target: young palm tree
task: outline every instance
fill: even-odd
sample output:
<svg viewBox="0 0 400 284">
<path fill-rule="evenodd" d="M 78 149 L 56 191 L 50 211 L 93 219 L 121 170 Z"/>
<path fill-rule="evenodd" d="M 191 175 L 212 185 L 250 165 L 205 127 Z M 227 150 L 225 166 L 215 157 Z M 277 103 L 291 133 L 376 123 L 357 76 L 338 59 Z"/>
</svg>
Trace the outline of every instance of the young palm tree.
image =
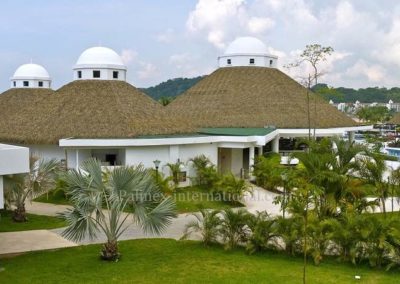
<svg viewBox="0 0 400 284">
<path fill-rule="evenodd" d="M 384 160 L 379 156 L 373 153 L 369 155 L 364 157 L 360 160 L 359 175 L 363 178 L 376 189 L 376 193 L 378 194 L 381 204 L 385 219 L 386 217 L 386 210 L 385 201 L 388 197 L 389 193 L 389 182 L 385 179 L 384 175 L 387 168 Z"/>
<path fill-rule="evenodd" d="M 173 163 L 167 163 L 166 165 L 169 169 L 171 173 L 172 179 L 174 183 L 175 187 L 178 186 L 179 182 L 179 174 L 181 171 L 181 167 L 183 164 L 184 163 L 177 161 L 179 162 Z"/>
<path fill-rule="evenodd" d="M 221 235 L 225 244 L 225 249 L 227 250 L 234 249 L 239 244 L 244 242 L 248 240 L 248 237 L 250 233 L 250 229 L 247 225 L 247 221 L 250 213 L 244 209 L 240 209 L 236 211 L 230 209 L 226 209 L 221 212 L 223 217 L 221 225 Z"/>
<path fill-rule="evenodd" d="M 61 166 L 60 162 L 54 159 L 49 160 L 39 159 L 38 157 L 30 156 L 30 172 L 27 174 L 22 174 L 10 175 L 5 177 L 5 193 L 8 203 L 15 205 L 16 208 L 13 213 L 12 217 L 15 222 L 23 222 L 27 221 L 25 206 L 26 201 L 31 200 L 42 194 L 46 193 L 54 188 L 56 184 L 55 180 Z"/>
<path fill-rule="evenodd" d="M 141 166 L 135 168 L 126 166 L 117 168 L 112 171 L 104 173 L 101 168 L 101 163 L 94 159 L 89 159 L 83 163 L 79 170 L 71 170 L 65 175 L 66 189 L 73 207 L 62 214 L 69 226 L 63 231 L 63 236 L 73 241 L 80 241 L 86 236 L 93 240 L 101 230 L 105 235 L 108 241 L 104 244 L 101 255 L 104 260 L 117 260 L 119 256 L 117 240 L 132 222 L 139 224 L 145 233 L 159 234 L 165 230 L 175 216 L 175 205 L 171 198 L 164 198 L 155 183 L 150 171 Z"/>
<path fill-rule="evenodd" d="M 203 185 L 204 181 L 204 172 L 208 167 L 212 166 L 212 164 L 209 158 L 204 155 L 199 155 L 189 160 L 193 165 L 194 170 L 195 168 L 196 174 L 196 183 L 199 185 Z"/>
<path fill-rule="evenodd" d="M 220 180 L 216 182 L 216 189 L 218 194 L 222 194 L 223 200 L 228 201 L 233 203 L 237 202 L 241 202 L 245 193 L 247 192 L 251 193 L 252 189 L 250 185 L 243 179 L 237 178 L 231 173 L 230 173 L 223 176 Z"/>
<path fill-rule="evenodd" d="M 220 214 L 220 210 L 211 210 L 201 209 L 199 213 L 194 213 L 193 215 L 197 219 L 187 224 L 182 239 L 186 239 L 194 233 L 200 233 L 203 243 L 207 246 L 213 243 L 217 242 L 218 237 L 221 224 L 222 221 L 218 214 Z"/>
<path fill-rule="evenodd" d="M 249 218 L 247 224 L 251 231 L 251 235 L 248 242 L 246 249 L 248 253 L 252 253 L 273 247 L 276 245 L 276 240 L 278 236 L 278 228 L 277 219 L 271 218 L 264 210 L 263 212 L 259 212 L 255 215 L 249 215 Z"/>
</svg>

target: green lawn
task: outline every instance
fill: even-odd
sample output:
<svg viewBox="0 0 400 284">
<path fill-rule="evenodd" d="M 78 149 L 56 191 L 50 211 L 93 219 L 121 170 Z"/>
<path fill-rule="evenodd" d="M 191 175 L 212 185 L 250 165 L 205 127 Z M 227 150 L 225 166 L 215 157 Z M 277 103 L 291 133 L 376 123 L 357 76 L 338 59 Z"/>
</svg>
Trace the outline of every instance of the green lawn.
<svg viewBox="0 0 400 284">
<path fill-rule="evenodd" d="M 267 253 L 255 255 L 246 255 L 243 250 L 227 252 L 220 247 L 205 248 L 201 243 L 188 241 L 184 242 L 166 239 L 120 241 L 122 257 L 118 263 L 110 263 L 99 260 L 100 245 L 91 245 L 52 251 L 34 252 L 12 258 L 1 259 L 0 264 L 4 269 L 0 274 L 1 283 L 150 283 L 268 283 L 291 284 L 302 283 L 302 258 L 292 258 L 276 253 Z M 332 260 L 324 262 L 320 266 L 308 265 L 308 283 L 338 284 L 343 283 L 399 283 L 400 276 L 399 271 L 393 271 L 387 272 L 369 269 L 368 267 L 355 267 L 349 264 L 339 264 Z M 360 275 L 362 280 L 355 280 L 354 275 Z"/>
<path fill-rule="evenodd" d="M 11 216 L 12 212 L 10 211 L 0 210 L 0 232 L 4 232 L 23 231 L 30 230 L 49 229 L 58 228 L 66 226 L 65 221 L 60 219 L 56 217 L 44 216 L 41 215 L 27 214 L 28 218 L 28 222 L 21 223 L 17 223 L 12 221 Z"/>
<path fill-rule="evenodd" d="M 197 212 L 200 208 L 213 209 L 224 209 L 234 207 L 240 207 L 244 205 L 238 203 L 234 204 L 216 200 L 212 200 L 212 195 L 207 192 L 207 191 L 194 186 L 190 187 L 181 188 L 176 191 L 172 194 L 172 198 L 176 201 L 177 209 L 178 213 Z M 70 204 L 62 191 L 57 191 L 55 192 L 50 192 L 49 194 L 45 194 L 35 199 L 35 201 L 40 202 L 57 204 L 66 205 Z"/>
<path fill-rule="evenodd" d="M 62 190 L 58 190 L 56 191 L 52 191 L 47 194 L 44 194 L 40 196 L 33 200 L 39 202 L 56 204 L 63 205 L 70 205 L 70 203 L 66 198 L 63 191 Z"/>
<path fill-rule="evenodd" d="M 191 212 L 195 212 L 199 211 L 199 208 L 212 209 L 225 209 L 235 207 L 241 207 L 244 205 L 240 203 L 234 204 L 218 200 L 215 200 L 211 194 L 205 190 L 198 187 L 193 186 L 179 189 L 175 192 L 174 192 L 172 196 L 176 203 L 178 212 L 181 213 Z"/>
</svg>

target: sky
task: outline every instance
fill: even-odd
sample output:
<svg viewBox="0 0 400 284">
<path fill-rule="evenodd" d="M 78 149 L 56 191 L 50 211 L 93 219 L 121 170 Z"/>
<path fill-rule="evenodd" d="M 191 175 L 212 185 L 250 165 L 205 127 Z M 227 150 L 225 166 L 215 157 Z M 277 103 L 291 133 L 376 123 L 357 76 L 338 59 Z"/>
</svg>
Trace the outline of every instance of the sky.
<svg viewBox="0 0 400 284">
<path fill-rule="evenodd" d="M 287 70 L 283 66 L 296 60 L 307 44 L 319 44 L 333 47 L 335 51 L 319 68 L 325 75 L 319 80 L 335 87 L 340 86 L 358 88 L 382 86 L 389 87 L 400 86 L 400 1 L 396 0 L 200 0 L 87 0 L 83 1 L 73 0 L 1 0 L 0 13 L 0 91 L 8 90 L 10 84 L 9 80 L 18 66 L 31 61 L 42 65 L 50 72 L 55 90 L 72 80 L 72 68 L 81 53 L 87 48 L 99 45 L 112 48 L 121 55 L 128 68 L 127 81 L 138 87 L 149 87 L 169 79 L 180 77 L 193 77 L 210 73 L 217 68 L 217 58 L 234 39 L 241 36 L 256 36 L 268 46 L 269 52 L 278 56 L 278 68 L 297 79 L 309 71 L 308 66 Z"/>
</svg>

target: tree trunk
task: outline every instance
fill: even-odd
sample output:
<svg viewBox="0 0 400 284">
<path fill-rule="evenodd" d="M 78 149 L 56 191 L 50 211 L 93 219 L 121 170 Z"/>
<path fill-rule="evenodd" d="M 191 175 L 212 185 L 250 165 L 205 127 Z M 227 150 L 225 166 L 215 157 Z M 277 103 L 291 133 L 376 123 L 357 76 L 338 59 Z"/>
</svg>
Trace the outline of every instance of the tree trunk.
<svg viewBox="0 0 400 284">
<path fill-rule="evenodd" d="M 12 217 L 13 221 L 18 222 L 24 222 L 28 221 L 27 217 L 26 216 L 26 212 L 24 203 L 23 203 L 19 205 L 18 205 L 16 209 L 14 211 Z"/>
<path fill-rule="evenodd" d="M 112 261 L 117 261 L 120 257 L 120 255 L 118 251 L 118 245 L 117 241 L 113 240 L 108 240 L 103 246 L 103 248 L 101 252 L 101 257 L 103 260 Z"/>
</svg>

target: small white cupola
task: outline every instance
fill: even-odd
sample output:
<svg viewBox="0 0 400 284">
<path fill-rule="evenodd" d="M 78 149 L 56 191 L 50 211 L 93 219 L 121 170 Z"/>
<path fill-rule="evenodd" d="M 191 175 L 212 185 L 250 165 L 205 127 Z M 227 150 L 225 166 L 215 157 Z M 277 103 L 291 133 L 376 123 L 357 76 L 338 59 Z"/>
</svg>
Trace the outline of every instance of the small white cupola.
<svg viewBox="0 0 400 284">
<path fill-rule="evenodd" d="M 76 63 L 73 69 L 74 71 L 74 80 L 115 80 L 126 81 L 126 75 L 127 69 L 122 60 L 120 56 L 113 50 L 109 48 L 103 47 L 94 47 L 87 49 L 81 54 Z"/>
<path fill-rule="evenodd" d="M 239 37 L 232 42 L 227 48 L 223 56 L 218 57 L 218 63 L 219 67 L 247 66 L 251 66 L 266 67 L 276 68 L 277 62 L 278 57 L 268 53 L 266 45 L 260 40 L 256 38 L 252 37 Z"/>
<path fill-rule="evenodd" d="M 11 88 L 51 88 L 51 79 L 48 72 L 43 66 L 37 64 L 31 63 L 27 63 L 29 64 L 24 64 L 18 67 L 14 74 L 10 79 L 11 83 Z"/>
</svg>

